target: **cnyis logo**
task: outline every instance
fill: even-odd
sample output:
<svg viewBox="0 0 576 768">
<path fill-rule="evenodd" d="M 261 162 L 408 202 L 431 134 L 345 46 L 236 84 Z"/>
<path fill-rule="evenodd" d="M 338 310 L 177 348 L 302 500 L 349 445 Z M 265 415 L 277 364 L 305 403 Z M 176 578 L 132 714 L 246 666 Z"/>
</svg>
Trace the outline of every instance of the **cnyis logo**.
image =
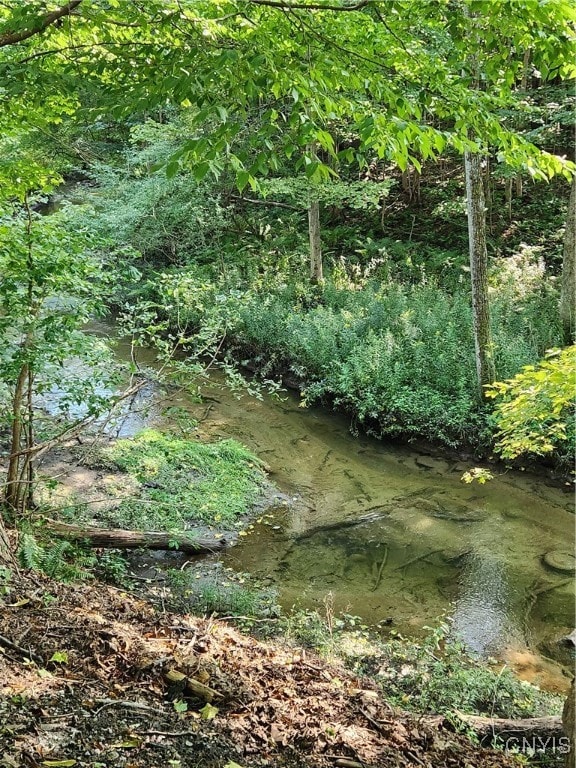
<svg viewBox="0 0 576 768">
<path fill-rule="evenodd" d="M 513 753 L 521 752 L 528 754 L 544 753 L 553 754 L 568 754 L 570 751 L 570 742 L 569 737 L 540 737 L 524 738 L 512 737 L 506 740 L 505 745 L 505 751 Z"/>
</svg>

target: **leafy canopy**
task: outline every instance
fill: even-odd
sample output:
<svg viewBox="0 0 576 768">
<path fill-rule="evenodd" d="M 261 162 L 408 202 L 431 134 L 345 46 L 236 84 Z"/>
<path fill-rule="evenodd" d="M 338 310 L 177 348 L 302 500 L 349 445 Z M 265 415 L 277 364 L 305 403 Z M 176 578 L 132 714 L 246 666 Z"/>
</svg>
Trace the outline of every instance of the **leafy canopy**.
<svg viewBox="0 0 576 768">
<path fill-rule="evenodd" d="M 190 111 L 192 126 L 167 164 L 168 175 L 175 175 L 181 162 L 192 167 L 197 180 L 209 174 L 218 177 L 226 166 L 235 172 L 238 187 L 257 186 L 257 178 L 275 173 L 287 156 L 313 182 L 325 181 L 338 173 L 340 163 L 365 163 L 368 156 L 391 160 L 403 168 L 438 155 L 450 146 L 459 151 L 489 144 L 497 146 L 507 164 L 523 165 L 536 176 L 549 177 L 567 167 L 560 160 L 542 153 L 516 135 L 501 118 L 500 110 L 511 102 L 527 47 L 532 50 L 532 62 L 542 76 L 574 76 L 573 54 L 575 9 L 571 0 L 506 2 L 502 0 L 394 0 L 362 2 L 287 2 L 264 0 L 149 0 L 141 4 L 120 0 L 74 0 L 65 14 L 55 3 L 9 1 L 0 5 L 0 125 L 5 136 L 23 128 L 40 132 L 74 116 L 88 124 L 174 106 Z M 481 60 L 481 88 L 470 87 L 475 76 L 470 61 Z M 468 138 L 471 129 L 479 144 Z"/>
</svg>

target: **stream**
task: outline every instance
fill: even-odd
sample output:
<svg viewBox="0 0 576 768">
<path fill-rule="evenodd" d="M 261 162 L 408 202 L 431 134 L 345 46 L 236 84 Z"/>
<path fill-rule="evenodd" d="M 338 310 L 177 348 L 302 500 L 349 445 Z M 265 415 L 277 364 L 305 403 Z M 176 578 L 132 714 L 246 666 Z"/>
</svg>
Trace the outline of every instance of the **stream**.
<svg viewBox="0 0 576 768">
<path fill-rule="evenodd" d="M 542 561 L 545 553 L 574 550 L 574 518 L 571 495 L 547 484 L 544 479 L 511 472 L 484 485 L 467 485 L 460 480 L 469 463 L 448 460 L 364 436 L 352 437 L 347 418 L 319 408 L 301 409 L 297 396 L 288 393 L 281 402 L 244 397 L 240 402 L 223 389 L 208 392 L 211 408 L 202 407 L 202 430 L 212 437 L 236 437 L 267 462 L 273 482 L 292 499 L 288 509 L 279 508 L 275 520 L 258 523 L 240 543 L 220 558 L 227 567 L 249 573 L 278 588 L 282 606 L 322 609 L 327 594 L 332 592 L 334 609 L 358 616 L 372 626 L 380 622 L 408 637 L 422 636 L 424 627 L 436 625 L 446 615 L 468 648 L 484 657 L 495 656 L 509 662 L 521 676 L 551 688 L 567 685 L 560 669 L 544 657 L 557 654 L 558 640 L 573 630 L 575 604 L 573 575 L 552 570 Z"/>
<path fill-rule="evenodd" d="M 482 656 L 503 659 L 522 677 L 552 690 L 563 690 L 569 685 L 562 666 L 570 663 L 570 650 L 559 641 L 574 629 L 574 574 L 555 569 L 543 562 L 546 554 L 564 552 L 569 564 L 574 548 L 573 495 L 545 478 L 511 470 L 483 485 L 462 483 L 461 476 L 473 463 L 456 461 L 365 436 L 353 437 L 346 417 L 320 408 L 302 408 L 296 395 L 286 391 L 280 399 L 233 395 L 216 373 L 203 390 L 204 401 L 200 404 L 180 392 L 165 397 L 161 407 L 181 407 L 199 420 L 199 433 L 211 439 L 234 437 L 258 455 L 269 467 L 270 478 L 281 491 L 281 501 L 270 517 L 254 524 L 234 548 L 213 557 L 238 572 L 247 572 L 277 589 L 282 607 L 316 608 L 322 613 L 327 594 L 335 609 L 361 618 L 372 627 L 380 624 L 384 636 L 392 629 L 407 637 L 418 637 L 447 617 L 467 647 Z M 148 424 L 169 428 L 171 423 L 153 403 L 148 411 L 135 407 L 119 425 L 120 436 L 129 436 Z M 92 331 L 104 335 L 113 332 L 110 326 L 95 323 Z M 119 345 L 118 357 L 129 360 L 129 348 Z M 139 406 L 155 393 L 148 391 L 138 397 Z M 147 352 L 143 363 L 153 363 L 153 352 Z"/>
</svg>

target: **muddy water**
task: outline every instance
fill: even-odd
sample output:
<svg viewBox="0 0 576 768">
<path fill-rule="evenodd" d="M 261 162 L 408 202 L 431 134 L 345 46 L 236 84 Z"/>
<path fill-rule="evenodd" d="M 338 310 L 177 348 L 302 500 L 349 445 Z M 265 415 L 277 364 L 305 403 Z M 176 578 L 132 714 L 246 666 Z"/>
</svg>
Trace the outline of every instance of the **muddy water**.
<svg viewBox="0 0 576 768">
<path fill-rule="evenodd" d="M 163 405 L 184 407 L 200 420 L 200 432 L 211 437 L 236 437 L 269 465 L 271 478 L 291 502 L 280 506 L 273 518 L 257 523 L 244 539 L 222 558 L 226 566 L 258 576 L 277 587 L 283 606 L 320 607 L 330 592 L 336 608 L 413 637 L 447 615 L 468 647 L 478 653 L 507 659 L 521 675 L 552 689 L 567 684 L 560 667 L 544 657 L 563 653 L 556 641 L 574 629 L 574 580 L 570 574 L 552 570 L 543 563 L 544 554 L 559 551 L 574 553 L 574 520 L 572 495 L 542 479 L 516 472 L 503 474 L 485 485 L 465 485 L 460 478 L 469 465 L 363 437 L 353 438 L 345 418 L 320 409 L 302 409 L 295 395 L 285 394 L 281 401 L 243 396 L 240 400 L 215 381 L 204 388 L 205 401 L 199 405 L 179 393 L 172 396 Z M 157 410 L 146 417 L 151 421 L 166 423 Z"/>
</svg>

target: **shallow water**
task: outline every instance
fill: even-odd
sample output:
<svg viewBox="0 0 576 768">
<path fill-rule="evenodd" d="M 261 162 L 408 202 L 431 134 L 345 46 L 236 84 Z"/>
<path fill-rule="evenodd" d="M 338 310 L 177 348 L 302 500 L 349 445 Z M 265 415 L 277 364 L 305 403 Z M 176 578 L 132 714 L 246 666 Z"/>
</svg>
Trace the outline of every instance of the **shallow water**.
<svg viewBox="0 0 576 768">
<path fill-rule="evenodd" d="M 321 608 L 329 592 L 335 608 L 363 618 L 368 624 L 384 626 L 414 637 L 446 615 L 470 650 L 508 660 L 520 674 L 549 688 L 563 688 L 567 682 L 559 666 L 547 661 L 543 654 L 563 653 L 557 641 L 573 629 L 575 607 L 573 575 L 552 571 L 541 559 L 550 551 L 574 552 L 573 496 L 542 478 L 510 471 L 483 485 L 462 483 L 461 476 L 470 463 L 444 459 L 394 444 L 351 435 L 346 417 L 320 409 L 302 409 L 295 394 L 284 394 L 281 402 L 266 396 L 261 400 L 245 395 L 239 400 L 227 389 L 219 386 L 217 376 L 204 388 L 205 401 L 200 405 L 180 393 L 169 396 L 162 406 L 181 406 L 200 419 L 199 431 L 209 437 L 236 437 L 268 464 L 271 478 L 291 502 L 278 507 L 274 520 L 257 523 L 240 543 L 221 558 L 226 566 L 255 575 L 278 588 L 282 605 Z M 127 423 L 131 427 L 144 421 L 168 424 L 158 410 Z"/>
</svg>

